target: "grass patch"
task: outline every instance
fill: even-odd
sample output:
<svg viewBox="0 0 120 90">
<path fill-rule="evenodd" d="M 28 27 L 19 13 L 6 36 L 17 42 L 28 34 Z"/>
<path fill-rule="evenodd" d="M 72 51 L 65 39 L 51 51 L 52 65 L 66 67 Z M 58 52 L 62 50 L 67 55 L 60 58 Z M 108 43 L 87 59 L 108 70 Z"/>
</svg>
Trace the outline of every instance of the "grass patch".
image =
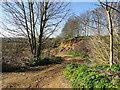
<svg viewBox="0 0 120 90">
<path fill-rule="evenodd" d="M 68 55 L 78 56 L 82 58 L 85 58 L 86 56 L 86 55 L 81 53 L 75 52 L 69 52 Z"/>
<path fill-rule="evenodd" d="M 73 64 L 70 64 L 65 68 L 63 72 L 66 79 L 68 79 L 73 87 L 74 88 L 88 88 L 92 89 L 99 88 L 101 89 L 114 88 L 120 89 L 120 83 L 115 81 L 117 81 L 117 80 L 115 76 L 113 75 L 112 77 L 104 73 L 105 74 L 102 74 L 98 72 L 94 72 L 94 70 L 95 68 L 103 70 L 104 69 L 108 68 L 109 67 L 105 65 L 101 65 L 100 67 L 100 65 L 93 67 L 88 67 L 88 65 L 86 64 L 81 64 L 83 65 L 77 64 L 71 63 Z M 111 66 L 111 71 L 114 66 L 114 68 L 118 68 L 113 70 L 113 71 L 115 70 L 119 70 L 118 67 L 119 69 L 120 65 L 113 65 L 113 66 L 112 68 Z M 113 83 L 116 82 L 115 84 Z"/>
<path fill-rule="evenodd" d="M 60 41 L 61 42 L 71 39 L 76 38 L 85 38 L 87 36 L 75 36 L 73 37 L 69 37 L 65 38 Z"/>
<path fill-rule="evenodd" d="M 84 59 L 84 61 L 85 59 L 88 64 L 91 62 L 88 58 L 86 54 L 84 54 L 76 52 L 69 52 L 68 55 L 71 55 L 80 57 Z"/>
</svg>

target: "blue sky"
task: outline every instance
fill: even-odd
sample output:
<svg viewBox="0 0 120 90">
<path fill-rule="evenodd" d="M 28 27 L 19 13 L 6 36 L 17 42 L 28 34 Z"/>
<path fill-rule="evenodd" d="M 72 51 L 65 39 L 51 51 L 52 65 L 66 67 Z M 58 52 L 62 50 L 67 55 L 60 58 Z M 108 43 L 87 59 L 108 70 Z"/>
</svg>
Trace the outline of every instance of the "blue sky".
<svg viewBox="0 0 120 90">
<path fill-rule="evenodd" d="M 97 5 L 100 3 L 96 2 L 71 2 L 71 7 L 72 13 L 73 11 L 76 15 L 80 15 L 80 13 L 82 13 L 86 11 L 87 10 L 91 10 L 97 8 L 95 7 L 99 7 L 94 4 L 98 4 Z"/>
<path fill-rule="evenodd" d="M 97 6 L 98 8 L 97 4 L 98 5 L 100 4 L 97 2 L 71 2 L 71 8 L 70 6 L 71 12 L 72 13 L 73 13 L 79 16 L 81 12 L 82 13 L 83 13 L 87 11 L 88 10 L 92 10 L 96 8 Z M 62 32 L 61 31 L 64 26 L 63 26 L 60 28 L 61 30 L 60 30 L 55 34 L 58 35 Z M 96 3 L 97 5 L 95 5 Z"/>
<path fill-rule="evenodd" d="M 76 15 L 80 15 L 80 13 L 83 13 L 88 10 L 92 10 L 96 8 L 97 6 L 94 4 L 100 4 L 97 2 L 71 2 L 71 8 L 70 6 L 72 13 L 75 13 Z M 55 36 L 60 34 L 63 27 L 65 26 L 63 24 L 61 28 L 60 27 L 61 30 L 58 31 Z M 1 29 L 0 31 L 2 31 Z M 1 34 L 0 36 L 1 38 Z"/>
</svg>

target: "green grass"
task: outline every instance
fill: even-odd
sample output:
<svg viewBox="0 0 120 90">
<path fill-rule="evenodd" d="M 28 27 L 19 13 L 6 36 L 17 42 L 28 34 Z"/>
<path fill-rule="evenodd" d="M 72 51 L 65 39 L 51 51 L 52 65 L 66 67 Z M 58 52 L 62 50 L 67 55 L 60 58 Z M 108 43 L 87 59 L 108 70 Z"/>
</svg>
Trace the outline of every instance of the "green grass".
<svg viewBox="0 0 120 90">
<path fill-rule="evenodd" d="M 88 64 L 91 62 L 88 58 L 86 54 L 84 54 L 76 52 L 69 52 L 68 55 L 71 55 L 80 57 L 87 61 Z"/>
<path fill-rule="evenodd" d="M 85 58 L 86 56 L 86 55 L 81 53 L 75 52 L 69 52 L 68 55 L 78 56 L 82 58 Z"/>
<path fill-rule="evenodd" d="M 61 40 L 61 42 L 71 39 L 76 38 L 85 38 L 87 36 L 75 36 L 71 37 L 68 37 Z"/>
</svg>

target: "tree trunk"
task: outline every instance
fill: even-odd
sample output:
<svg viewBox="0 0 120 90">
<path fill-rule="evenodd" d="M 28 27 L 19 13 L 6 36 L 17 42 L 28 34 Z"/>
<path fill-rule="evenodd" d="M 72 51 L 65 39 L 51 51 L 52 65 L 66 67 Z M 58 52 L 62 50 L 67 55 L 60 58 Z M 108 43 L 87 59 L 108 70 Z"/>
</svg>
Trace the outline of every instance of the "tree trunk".
<svg viewBox="0 0 120 90">
<path fill-rule="evenodd" d="M 110 11 L 107 11 L 109 24 L 109 28 L 110 40 L 110 67 L 113 63 L 113 31 L 112 22 L 111 15 Z"/>
<path fill-rule="evenodd" d="M 37 57 L 40 57 L 41 53 L 41 44 L 40 42 L 38 46 Z"/>
<path fill-rule="evenodd" d="M 120 64 L 120 39 L 118 39 L 118 56 L 119 62 L 119 66 Z M 118 38 L 120 37 L 120 29 L 118 32 Z"/>
<path fill-rule="evenodd" d="M 37 58 L 39 58 L 40 57 L 41 59 L 41 52 L 42 46 L 41 48 L 42 44 L 42 32 L 39 37 L 39 43 L 37 51 Z"/>
</svg>

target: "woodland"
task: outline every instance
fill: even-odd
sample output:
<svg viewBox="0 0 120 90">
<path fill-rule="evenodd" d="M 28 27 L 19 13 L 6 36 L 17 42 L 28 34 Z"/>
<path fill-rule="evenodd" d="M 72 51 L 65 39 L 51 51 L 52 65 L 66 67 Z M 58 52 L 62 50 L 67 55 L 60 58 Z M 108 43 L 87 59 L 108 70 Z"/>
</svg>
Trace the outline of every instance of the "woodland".
<svg viewBox="0 0 120 90">
<path fill-rule="evenodd" d="M 16 2 L 2 2 L 1 6 L 3 11 L 3 15 L 0 20 L 1 25 L 3 30 L 7 32 L 5 33 L 0 32 L 0 34 L 5 37 L 2 40 L 2 88 L 59 88 L 92 89 L 120 89 L 120 2 L 111 1 L 107 0 L 103 3 L 101 0 L 97 0 L 98 4 L 96 8 L 92 10 L 88 10 L 84 12 L 79 15 L 72 13 L 71 15 L 70 5 L 72 2 L 53 2 L 44 0 L 40 2 L 30 1 L 27 2 L 16 0 Z M 50 37 L 58 32 L 63 22 L 65 22 L 60 34 L 55 37 Z M 8 33 L 14 37 L 8 37 L 7 34 Z"/>
</svg>

